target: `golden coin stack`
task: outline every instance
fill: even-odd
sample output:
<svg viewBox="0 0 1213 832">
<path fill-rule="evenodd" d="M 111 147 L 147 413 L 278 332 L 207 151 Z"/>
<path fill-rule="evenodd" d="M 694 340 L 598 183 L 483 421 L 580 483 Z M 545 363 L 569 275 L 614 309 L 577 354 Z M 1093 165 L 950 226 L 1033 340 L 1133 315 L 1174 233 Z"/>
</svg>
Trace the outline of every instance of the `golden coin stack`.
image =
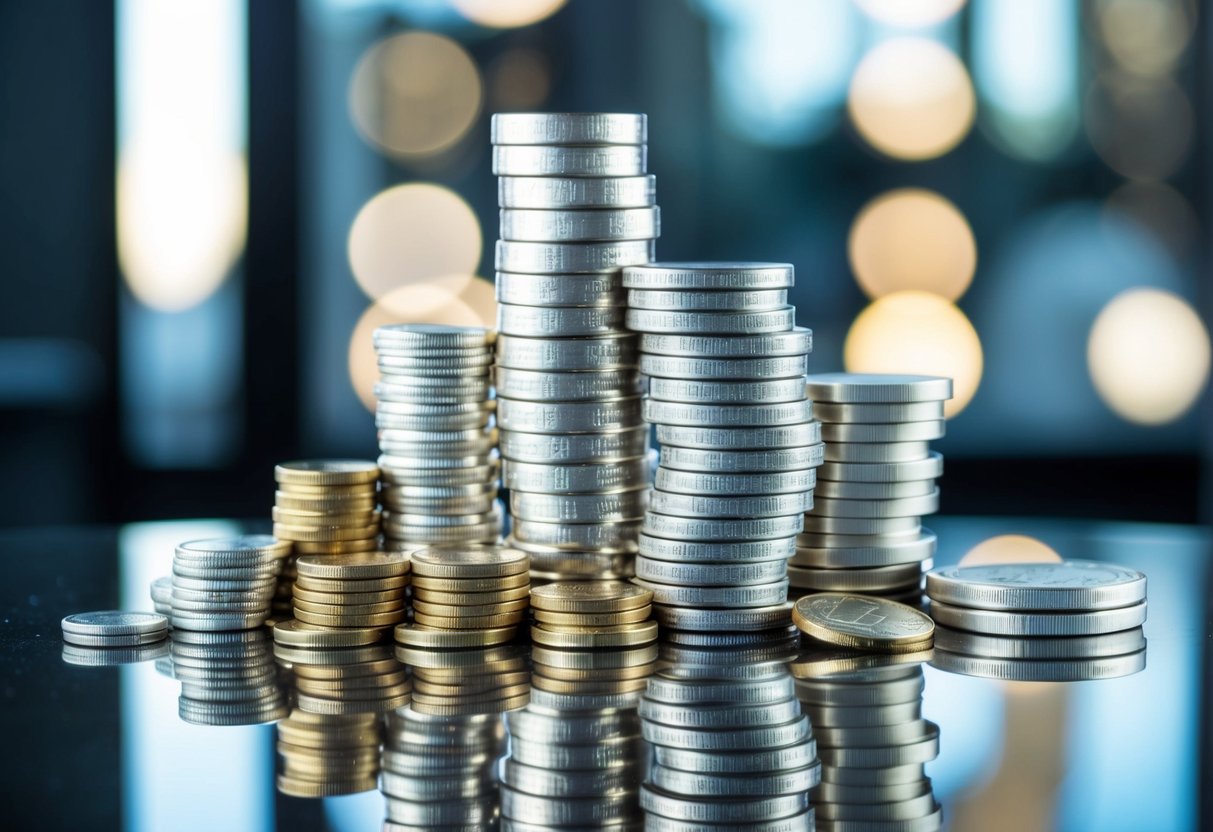
<svg viewBox="0 0 1213 832">
<path fill-rule="evenodd" d="M 531 592 L 532 615 L 531 638 L 534 643 L 551 647 L 580 649 L 636 647 L 656 641 L 658 634 L 657 622 L 651 619 L 653 592 L 636 585 L 617 581 L 588 581 L 584 582 L 557 582 L 534 588 Z"/>
<path fill-rule="evenodd" d="M 295 620 L 322 627 L 343 628 L 386 628 L 405 620 L 405 591 L 409 581 L 410 562 L 403 553 L 361 552 L 340 555 L 306 555 L 298 557 L 293 599 Z"/>
<path fill-rule="evenodd" d="M 405 669 L 392 655 L 388 647 L 380 644 L 384 628 L 366 627 L 330 628 L 290 619 L 274 626 L 275 655 L 280 661 L 290 663 L 294 672 L 296 690 L 295 701 L 300 710 L 323 715 L 342 715 L 356 713 L 379 713 L 408 703 L 411 687 Z"/>
<path fill-rule="evenodd" d="M 379 467 L 373 462 L 357 460 L 305 460 L 282 463 L 274 468 L 277 487 L 272 515 L 274 537 L 293 543 L 293 555 L 333 555 L 375 550 L 379 548 L 380 516 L 378 508 Z M 289 617 L 291 594 L 296 572 L 293 558 L 284 564 L 273 608 L 278 617 Z"/>
<path fill-rule="evenodd" d="M 397 642 L 412 647 L 463 648 L 503 644 L 513 639 L 526 614 L 530 590 L 529 557 L 523 552 L 508 547 L 429 547 L 413 553 L 413 622 L 396 626 L 395 635 Z"/>
</svg>

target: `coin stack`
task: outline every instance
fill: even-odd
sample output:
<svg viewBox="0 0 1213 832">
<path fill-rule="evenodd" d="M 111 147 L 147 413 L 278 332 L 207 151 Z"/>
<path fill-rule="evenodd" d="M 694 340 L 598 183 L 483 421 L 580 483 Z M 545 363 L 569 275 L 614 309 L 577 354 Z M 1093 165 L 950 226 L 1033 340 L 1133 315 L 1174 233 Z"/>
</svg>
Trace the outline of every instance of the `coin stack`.
<svg viewBox="0 0 1213 832">
<path fill-rule="evenodd" d="M 408 703 L 411 686 L 404 669 L 392 656 L 388 647 L 379 644 L 385 629 L 375 626 L 337 628 L 307 623 L 296 619 L 279 623 L 273 628 L 275 656 L 293 666 L 296 687 L 295 702 L 300 710 L 323 715 L 341 715 L 380 712 Z"/>
<path fill-rule="evenodd" d="M 378 399 L 376 418 L 381 455 L 378 461 L 382 472 L 385 544 L 387 548 L 410 552 L 421 545 L 495 543 L 501 533 L 502 517 L 497 498 L 496 430 L 492 427 L 491 370 L 495 332 L 483 328 L 424 324 L 396 324 L 377 328 L 373 337 L 381 378 L 374 391 Z"/>
<path fill-rule="evenodd" d="M 405 593 L 409 579 L 410 561 L 402 553 L 361 552 L 341 555 L 303 555 L 296 562 L 297 575 L 293 596 L 295 619 L 300 622 L 328 628 L 387 628 L 405 619 Z"/>
<path fill-rule="evenodd" d="M 266 535 L 244 535 L 229 538 L 189 541 L 177 546 L 173 555 L 171 603 L 173 628 L 177 630 L 210 631 L 246 630 L 260 627 L 268 618 L 283 564 L 291 552 L 291 543 Z"/>
<path fill-rule="evenodd" d="M 490 646 L 511 641 L 525 617 L 530 590 L 529 561 L 526 552 L 504 547 L 429 547 L 413 553 L 413 619 L 411 624 L 399 624 L 395 630 L 396 642 L 412 647 L 460 648 Z"/>
<path fill-rule="evenodd" d="M 892 655 L 823 653 L 815 648 L 790 666 L 796 681 L 796 693 L 813 723 L 822 762 L 821 781 L 812 794 L 819 829 L 884 828 L 935 830 L 942 828 L 942 814 L 923 766 L 936 758 L 939 746 L 939 728 L 920 717 L 924 682 L 922 663 L 926 653 Z"/>
<path fill-rule="evenodd" d="M 277 778 L 277 791 L 290 796 L 310 798 L 351 794 L 375 790 L 379 769 L 379 748 L 382 728 L 379 713 L 321 714 L 296 709 L 277 724 L 277 752 L 283 764 Z"/>
<path fill-rule="evenodd" d="M 923 571 L 931 567 L 936 545 L 935 535 L 922 527 L 921 516 L 938 511 L 939 491 L 935 481 L 942 473 L 942 456 L 929 450 L 929 441 L 944 436 L 944 402 L 952 396 L 952 379 L 928 376 L 834 373 L 808 376 L 808 390 L 825 439 L 825 464 L 820 468 L 814 507 L 807 513 L 788 576 L 796 593 L 827 591 L 893 594 L 918 593 Z"/>
<path fill-rule="evenodd" d="M 581 649 L 608 648 L 629 648 L 651 643 L 657 640 L 657 622 L 651 620 L 653 593 L 644 588 L 617 581 L 595 581 L 591 582 L 558 582 L 535 587 L 530 596 L 533 621 L 530 632 L 532 643 L 553 647 Z"/>
<path fill-rule="evenodd" d="M 161 642 L 168 636 L 168 619 L 160 613 L 124 612 L 116 610 L 70 614 L 61 620 L 62 640 L 68 645 L 91 648 L 133 648 Z"/>
<path fill-rule="evenodd" d="M 167 575 L 156 579 L 150 586 L 150 593 L 155 611 L 171 621 L 172 609 L 172 575 Z"/>
<path fill-rule="evenodd" d="M 411 708 L 420 715 L 435 717 L 459 717 L 501 713 L 523 707 L 529 701 L 530 677 L 524 653 L 518 645 L 499 645 L 477 648 L 449 650 L 399 645 L 396 656 L 408 664 L 412 672 L 414 692 Z"/>
<path fill-rule="evenodd" d="M 278 682 L 278 675 L 268 634 L 262 629 L 224 632 L 200 632 L 176 628 L 172 642 L 173 674 L 182 685 L 179 700 L 179 714 L 183 721 L 203 725 L 251 725 L 279 720 L 287 715 L 286 696 Z"/>
<path fill-rule="evenodd" d="M 647 430 L 641 421 L 634 336 L 625 331 L 621 267 L 651 261 L 660 227 L 654 177 L 645 174 L 647 122 L 643 114 L 561 113 L 515 113 L 493 115 L 494 170 L 499 176 L 501 237 L 496 250 L 499 337 L 495 372 L 503 482 L 509 491 L 513 525 L 510 543 L 530 553 L 535 577 L 585 579 L 629 577 L 648 483 Z"/>
<path fill-rule="evenodd" d="M 804 379 L 812 332 L 794 326 L 795 309 L 785 301 L 794 277 L 792 265 L 768 263 L 658 263 L 624 269 L 624 284 L 629 290 L 627 324 L 641 334 L 641 370 L 649 379 L 649 393 L 643 404 L 645 420 L 655 423 L 662 454 L 636 560 L 637 583 L 653 591 L 658 622 L 671 629 L 719 632 L 787 627 L 787 567 L 806 508 L 812 507 L 815 470 L 822 462 L 821 431 L 806 397 Z"/>
</svg>

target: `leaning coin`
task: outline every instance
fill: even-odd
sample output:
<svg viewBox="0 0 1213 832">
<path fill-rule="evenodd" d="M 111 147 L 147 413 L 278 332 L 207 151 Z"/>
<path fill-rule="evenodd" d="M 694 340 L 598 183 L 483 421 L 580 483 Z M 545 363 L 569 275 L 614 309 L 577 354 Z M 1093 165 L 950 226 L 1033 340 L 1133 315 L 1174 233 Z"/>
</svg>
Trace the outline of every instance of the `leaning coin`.
<svg viewBox="0 0 1213 832">
<path fill-rule="evenodd" d="M 972 632 L 1008 636 L 1081 636 L 1113 633 L 1141 626 L 1146 621 L 1146 603 L 1142 602 L 1125 607 L 1087 611 L 1049 612 L 1010 612 L 965 608 L 932 601 L 929 610 L 931 616 L 943 625 Z"/>
<path fill-rule="evenodd" d="M 753 335 L 791 331 L 795 324 L 795 308 L 790 305 L 762 311 L 728 312 L 708 311 L 676 311 L 629 308 L 626 317 L 627 328 L 643 333 L 701 333 L 707 335 Z"/>
<path fill-rule="evenodd" d="M 731 291 L 790 288 L 794 282 L 794 270 L 792 264 L 753 262 L 658 262 L 627 269 L 624 274 L 625 285 L 634 289 L 681 290 L 727 290 Z"/>
<path fill-rule="evenodd" d="M 881 598 L 835 593 L 821 593 L 800 598 L 793 607 L 792 619 L 804 633 L 820 641 L 847 647 L 904 652 L 921 649 L 924 644 L 930 644 L 935 624 L 929 616 L 911 607 Z"/>
<path fill-rule="evenodd" d="M 655 207 L 585 211 L 506 209 L 500 211 L 500 238 L 506 240 L 549 242 L 582 242 L 650 239 L 660 237 L 660 208 Z"/>
<path fill-rule="evenodd" d="M 492 171 L 497 176 L 575 176 L 608 177 L 639 176 L 646 172 L 647 148 L 643 145 L 578 146 L 502 145 L 493 148 Z"/>
<path fill-rule="evenodd" d="M 927 593 L 932 599 L 955 605 L 993 610 L 1096 610 L 1124 607 L 1144 601 L 1146 597 L 1146 576 L 1138 571 L 1115 564 L 1077 560 L 1055 563 L 1033 563 L 943 567 L 927 575 Z"/>
<path fill-rule="evenodd" d="M 652 241 L 644 240 L 598 243 L 545 243 L 506 241 L 499 240 L 496 245 L 495 268 L 499 271 L 552 274 L 573 273 L 610 272 L 626 266 L 647 262 L 652 259 L 655 247 Z"/>
<path fill-rule="evenodd" d="M 577 209 L 607 209 L 645 207 L 655 205 L 656 177 L 652 175 L 588 178 L 580 177 L 498 177 L 498 205 L 503 208 L 522 208 L 558 210 Z"/>
</svg>

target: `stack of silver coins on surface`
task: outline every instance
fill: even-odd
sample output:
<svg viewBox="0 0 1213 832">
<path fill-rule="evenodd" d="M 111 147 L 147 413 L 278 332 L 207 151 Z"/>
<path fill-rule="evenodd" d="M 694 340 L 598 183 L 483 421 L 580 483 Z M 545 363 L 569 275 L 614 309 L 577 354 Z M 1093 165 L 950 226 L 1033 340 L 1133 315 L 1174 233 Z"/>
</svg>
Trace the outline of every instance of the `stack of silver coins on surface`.
<svg viewBox="0 0 1213 832">
<path fill-rule="evenodd" d="M 319 714 L 297 709 L 277 724 L 277 751 L 282 764 L 276 782 L 279 792 L 295 797 L 310 798 L 358 793 L 374 790 L 377 786 L 382 723 L 378 713 Z"/>
<path fill-rule="evenodd" d="M 283 564 L 291 552 L 291 543 L 266 535 L 245 535 L 228 538 L 184 542 L 175 548 L 172 569 L 172 626 L 178 630 L 209 631 L 245 630 L 260 627 L 269 618 Z"/>
<path fill-rule="evenodd" d="M 376 416 L 383 486 L 380 495 L 384 507 L 383 526 L 386 548 L 409 551 L 425 544 L 495 543 L 501 532 L 502 516 L 497 497 L 497 432 L 492 426 L 491 371 L 495 333 L 484 328 L 420 324 L 397 324 L 377 328 L 373 337 L 381 378 L 374 390 L 378 400 Z"/>
<path fill-rule="evenodd" d="M 175 629 L 172 642 L 173 675 L 182 685 L 179 701 L 179 716 L 186 722 L 205 725 L 244 725 L 265 723 L 282 719 L 288 712 L 285 694 L 278 682 L 278 669 L 274 661 L 269 635 L 263 630 L 204 632 Z"/>
<path fill-rule="evenodd" d="M 813 651 L 790 666 L 796 681 L 796 692 L 812 722 L 822 763 L 821 782 L 811 795 L 819 830 L 850 829 L 911 829 L 923 832 L 942 829 L 942 813 L 934 797 L 931 781 L 926 775 L 924 765 L 936 758 L 939 748 L 939 728 L 920 716 L 924 686 L 923 653 L 895 656 Z"/>
<path fill-rule="evenodd" d="M 647 121 L 643 114 L 563 113 L 512 113 L 493 116 L 494 172 L 500 176 L 501 236 L 496 252 L 499 339 L 495 369 L 503 483 L 510 492 L 513 544 L 530 552 L 535 578 L 595 579 L 629 577 L 649 478 L 647 431 L 641 419 L 634 336 L 625 331 L 621 267 L 651 261 L 660 227 L 654 177 L 646 175 Z"/>
<path fill-rule="evenodd" d="M 702 631 L 757 631 L 787 627 L 787 568 L 806 509 L 812 506 L 817 467 L 822 463 L 821 434 L 803 383 L 812 332 L 794 326 L 795 308 L 786 302 L 794 277 L 792 265 L 771 263 L 657 263 L 624 269 L 624 284 L 629 290 L 628 328 L 641 333 L 641 370 L 650 380 L 643 416 L 654 424 L 661 449 L 660 464 L 639 544 L 635 581 L 654 592 L 655 615 L 664 628 Z"/>
<path fill-rule="evenodd" d="M 952 397 L 952 379 L 926 376 L 843 373 L 809 375 L 808 388 L 825 442 L 825 464 L 819 469 L 814 508 L 807 513 L 789 573 L 795 594 L 823 591 L 876 593 L 900 595 L 920 591 L 923 571 L 930 568 L 936 547 L 936 536 L 922 526 L 922 516 L 938 511 L 940 493 L 935 480 L 942 474 L 943 457 L 929 448 L 929 441 L 944 436 L 944 402 Z"/>
<path fill-rule="evenodd" d="M 1074 560 L 1057 562 L 972 565 L 941 568 L 928 573 L 926 583 L 930 614 L 937 621 L 934 666 L 968 675 L 1034 681 L 1067 681 L 1128 675 L 1144 668 L 1146 647 L 1142 626 L 1146 619 L 1146 576 L 1135 570 L 1112 563 Z"/>
</svg>

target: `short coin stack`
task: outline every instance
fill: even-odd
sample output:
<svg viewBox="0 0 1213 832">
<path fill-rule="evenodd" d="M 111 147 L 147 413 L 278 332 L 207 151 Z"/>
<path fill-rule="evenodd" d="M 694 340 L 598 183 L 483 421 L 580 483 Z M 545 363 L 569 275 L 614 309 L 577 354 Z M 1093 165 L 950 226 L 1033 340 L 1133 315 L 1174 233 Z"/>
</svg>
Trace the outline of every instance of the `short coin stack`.
<svg viewBox="0 0 1213 832">
<path fill-rule="evenodd" d="M 519 645 L 499 645 L 488 647 L 450 650 L 408 646 L 397 646 L 397 657 L 409 664 L 414 686 L 412 710 L 419 714 L 435 717 L 459 717 L 501 713 L 523 707 L 528 701 L 530 675 L 522 649 Z"/>
<path fill-rule="evenodd" d="M 515 549 L 500 547 L 430 547 L 413 553 L 413 622 L 395 627 L 396 642 L 412 647 L 458 648 L 491 646 L 512 640 L 526 615 L 530 590 L 528 554 Z"/>
<path fill-rule="evenodd" d="M 270 615 L 271 604 L 284 563 L 291 551 L 291 543 L 266 535 L 245 535 L 228 538 L 190 541 L 177 546 L 174 553 L 172 571 L 172 625 L 177 630 L 210 631 L 246 630 L 261 627 Z"/>
<path fill-rule="evenodd" d="M 284 794 L 305 798 L 351 794 L 374 790 L 377 786 L 379 751 L 382 727 L 380 714 L 372 712 L 341 715 L 319 714 L 297 709 L 277 724 L 277 751 L 282 764 L 277 779 L 278 790 Z"/>
<path fill-rule="evenodd" d="M 409 579 L 410 561 L 401 553 L 362 552 L 349 554 L 321 556 L 307 555 L 299 557 L 296 564 L 297 574 L 293 598 L 295 619 L 301 622 L 327 628 L 388 628 L 405 619 L 405 592 Z"/>
<path fill-rule="evenodd" d="M 497 498 L 496 430 L 492 427 L 491 370 L 495 332 L 483 328 L 421 324 L 396 324 L 378 328 L 373 335 L 381 378 L 374 391 L 378 399 L 376 418 L 381 455 L 378 460 L 383 480 L 384 532 L 387 548 L 410 551 L 420 545 L 495 543 L 501 532 L 502 517 Z"/>
<path fill-rule="evenodd" d="M 552 647 L 582 649 L 611 648 L 631 648 L 651 643 L 657 640 L 657 622 L 651 619 L 653 593 L 647 589 L 618 581 L 560 582 L 538 586 L 531 590 L 530 600 L 533 618 L 530 637 L 533 643 Z"/>
<path fill-rule="evenodd" d="M 653 177 L 645 175 L 647 122 L 642 114 L 562 113 L 513 113 L 493 115 L 494 170 L 500 177 L 501 235 L 496 254 L 499 340 L 495 375 L 503 475 L 513 519 L 511 544 L 529 552 L 536 577 L 598 579 L 629 576 L 648 480 L 647 431 L 641 420 L 634 336 L 625 331 L 621 266 L 651 261 L 660 226 Z"/>
<path fill-rule="evenodd" d="M 268 634 L 263 629 L 225 632 L 201 632 L 176 629 L 172 641 L 173 676 L 181 683 L 179 714 L 183 721 L 203 725 L 249 725 L 275 721 L 287 715 L 286 696 L 280 685 Z"/>
<path fill-rule="evenodd" d="M 825 441 L 825 464 L 820 468 L 814 507 L 807 513 L 788 577 L 797 593 L 826 591 L 898 594 L 919 591 L 923 571 L 931 567 L 936 545 L 936 536 L 922 526 L 921 517 L 939 510 L 939 490 L 935 481 L 942 473 L 942 457 L 929 449 L 929 441 L 944 436 L 944 402 L 952 396 L 952 382 L 949 378 L 907 375 L 835 373 L 808 376 L 808 389 Z"/>
<path fill-rule="evenodd" d="M 296 619 L 282 622 L 274 626 L 275 655 L 282 661 L 290 662 L 294 670 L 296 691 L 295 702 L 300 710 L 322 715 L 340 715 L 381 712 L 408 703 L 411 686 L 403 666 L 393 658 L 388 648 L 380 643 L 385 629 L 373 626 L 337 628 L 306 623 Z"/>
<path fill-rule="evenodd" d="M 816 470 L 823 460 L 820 429 L 806 396 L 804 379 L 812 332 L 794 326 L 795 308 L 787 303 L 787 291 L 794 281 L 793 267 L 776 263 L 658 263 L 624 269 L 624 284 L 629 290 L 627 326 L 641 334 L 641 370 L 650 379 L 644 419 L 655 424 L 661 455 L 653 493 L 644 521 L 636 567 L 637 583 L 653 591 L 659 623 L 674 630 L 763 630 L 787 626 L 787 567 L 805 511 L 813 505 Z"/>
<path fill-rule="evenodd" d="M 168 635 L 168 619 L 160 613 L 126 612 L 114 610 L 71 614 L 63 618 L 61 624 L 62 636 L 65 643 L 83 647 L 136 647 L 163 641 Z"/>
</svg>

